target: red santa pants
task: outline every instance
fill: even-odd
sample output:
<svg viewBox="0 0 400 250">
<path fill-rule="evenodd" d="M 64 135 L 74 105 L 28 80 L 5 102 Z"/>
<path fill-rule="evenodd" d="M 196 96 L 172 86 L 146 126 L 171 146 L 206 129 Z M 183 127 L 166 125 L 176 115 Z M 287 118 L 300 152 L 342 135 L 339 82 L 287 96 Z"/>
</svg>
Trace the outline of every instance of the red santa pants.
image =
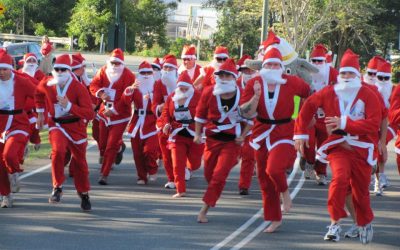
<svg viewBox="0 0 400 250">
<path fill-rule="evenodd" d="M 168 136 L 163 133 L 164 132 L 159 132 L 158 135 L 158 139 L 162 157 L 163 163 L 166 173 L 167 177 L 169 182 L 174 182 L 174 177 L 173 166 L 172 162 L 171 151 L 168 146 Z"/>
<path fill-rule="evenodd" d="M 100 156 L 104 156 L 104 151 L 101 151 L 100 146 L 100 138 L 99 123 L 100 123 L 98 119 L 96 119 L 96 118 L 92 120 L 92 136 L 93 138 L 96 142 L 98 146 L 100 152 Z"/>
<path fill-rule="evenodd" d="M 314 164 L 314 169 L 317 175 L 323 175 L 327 176 L 327 171 L 326 173 L 327 165 L 327 164 L 321 162 L 315 159 L 316 157 L 316 148 L 318 149 L 327 138 L 328 136 L 325 125 L 323 121 L 318 120 L 313 127 L 312 127 L 308 130 L 309 140 L 309 148 L 305 147 L 305 157 L 307 162 L 311 164 Z"/>
<path fill-rule="evenodd" d="M 172 155 L 173 171 L 177 193 L 181 193 L 186 192 L 185 173 L 185 169 L 188 162 L 190 170 L 194 171 L 200 168 L 201 164 L 202 157 L 204 150 L 204 144 L 197 144 L 193 142 L 193 138 L 176 135 L 175 142 L 170 143 L 170 146 Z"/>
<path fill-rule="evenodd" d="M 260 149 L 256 150 L 255 152 L 257 164 L 257 170 L 259 183 L 262 194 L 264 213 L 264 220 L 269 221 L 281 221 L 282 219 L 280 200 L 280 194 L 286 191 L 288 188 L 286 177 L 286 170 L 293 167 L 294 162 L 296 158 L 296 152 L 293 145 L 286 143 L 278 144 L 269 151 L 266 147 L 264 141 L 261 145 Z"/>
<path fill-rule="evenodd" d="M 157 160 L 159 157 L 159 150 L 158 139 L 157 135 L 155 135 L 145 139 L 140 139 L 140 135 L 136 135 L 138 136 L 131 138 L 131 144 L 136 168 L 138 177 L 138 180 L 144 180 L 147 184 L 147 179 L 148 175 L 153 175 L 157 173 L 158 169 Z"/>
<path fill-rule="evenodd" d="M 225 142 L 216 140 L 209 137 L 206 139 L 206 143 L 204 153 L 204 174 L 205 178 L 208 183 L 208 186 L 203 198 L 204 203 L 212 207 L 214 207 L 221 194 L 226 183 L 226 180 L 231 170 L 238 162 L 240 151 L 240 146 L 234 141 Z"/>
<path fill-rule="evenodd" d="M 249 145 L 250 136 L 247 136 L 241 149 L 241 165 L 240 174 L 239 185 L 239 189 L 249 189 L 250 187 L 252 178 L 254 173 L 255 163 L 255 158 L 254 149 Z"/>
<path fill-rule="evenodd" d="M 80 144 L 75 144 L 68 139 L 60 130 L 54 129 L 49 132 L 49 137 L 50 143 L 52 147 L 51 155 L 52 171 L 52 177 L 53 187 L 58 187 L 62 186 L 65 180 L 64 170 L 65 162 L 65 156 L 68 149 L 71 152 L 72 156 L 75 160 L 74 165 L 73 163 L 74 182 L 76 190 L 80 193 L 84 192 L 88 192 L 90 189 L 89 176 L 89 172 L 87 163 L 86 158 L 86 154 L 87 142 Z"/>
<path fill-rule="evenodd" d="M 22 172 L 20 165 L 20 160 L 24 152 L 25 146 L 28 140 L 28 137 L 22 134 L 16 134 L 9 137 L 4 143 L 0 143 L 0 194 L 4 196 L 9 195 L 11 191 L 10 189 L 10 185 L 8 177 L 8 174 L 14 174 L 12 173 Z"/>
<path fill-rule="evenodd" d="M 104 155 L 103 163 L 101 169 L 101 174 L 104 176 L 108 176 L 115 161 L 116 156 L 123 142 L 123 134 L 127 125 L 127 122 L 125 122 L 118 124 L 107 126 L 105 124 L 102 120 L 99 124 L 100 138 L 99 137 L 100 145 L 100 155 Z"/>
<path fill-rule="evenodd" d="M 351 185 L 352 195 L 356 216 L 356 221 L 358 226 L 364 226 L 372 221 L 374 216 L 370 204 L 369 187 L 371 175 L 371 167 L 356 151 L 338 146 L 329 151 L 328 158 L 331 167 L 332 175 L 332 180 L 329 187 L 328 202 L 328 209 L 331 219 L 338 221 L 342 218 L 347 217 L 347 213 L 344 209 L 345 205 L 345 199 L 348 192 L 349 185 Z"/>
</svg>

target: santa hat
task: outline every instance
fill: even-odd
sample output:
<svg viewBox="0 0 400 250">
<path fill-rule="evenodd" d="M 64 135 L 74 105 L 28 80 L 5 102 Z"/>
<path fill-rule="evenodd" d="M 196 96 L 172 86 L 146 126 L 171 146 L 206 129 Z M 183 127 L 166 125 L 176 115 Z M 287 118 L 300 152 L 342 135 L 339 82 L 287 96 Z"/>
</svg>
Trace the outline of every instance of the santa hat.
<svg viewBox="0 0 400 250">
<path fill-rule="evenodd" d="M 177 60 L 175 56 L 170 54 L 168 55 L 166 55 L 163 59 L 163 66 L 167 66 L 172 67 L 176 69 L 178 69 L 177 62 Z"/>
<path fill-rule="evenodd" d="M 345 72 L 350 72 L 354 73 L 359 77 L 360 77 L 360 73 L 359 56 L 352 51 L 351 49 L 347 49 L 344 54 L 341 61 L 340 65 L 340 69 L 339 71 L 340 73 Z"/>
<path fill-rule="evenodd" d="M 331 64 L 333 59 L 332 58 L 332 51 L 328 51 L 326 55 L 325 56 L 326 63 Z"/>
<path fill-rule="evenodd" d="M 249 55 L 246 54 L 242 56 L 237 62 L 237 70 L 239 71 L 243 69 L 248 68 L 245 64 L 244 64 L 247 59 L 251 60 L 253 58 Z"/>
<path fill-rule="evenodd" d="M 268 33 L 267 39 L 261 43 L 263 44 L 260 45 L 260 49 L 265 49 L 271 45 L 275 44 L 279 44 L 280 42 L 280 38 L 276 36 L 276 34 L 271 30 L 269 30 Z"/>
<path fill-rule="evenodd" d="M 38 59 L 37 61 L 37 56 L 33 53 L 28 53 L 24 55 L 23 58 L 23 62 L 25 62 L 29 60 L 30 59 L 34 59 L 37 63 Z"/>
<path fill-rule="evenodd" d="M 84 65 L 85 59 L 79 52 L 72 55 L 72 63 L 71 67 L 72 69 L 76 69 L 80 68 Z"/>
<path fill-rule="evenodd" d="M 13 59 L 4 49 L 0 49 L 0 68 L 10 69 L 13 70 Z"/>
<path fill-rule="evenodd" d="M 220 66 L 218 71 L 214 72 L 215 75 L 218 75 L 222 73 L 227 73 L 233 75 L 237 80 L 238 76 L 238 72 L 236 68 L 236 65 L 233 59 L 228 59 Z"/>
<path fill-rule="evenodd" d="M 160 71 L 161 69 L 161 64 L 159 58 L 155 58 L 153 62 L 151 64 L 152 67 L 155 67 L 159 69 Z"/>
<path fill-rule="evenodd" d="M 318 45 L 315 45 L 311 53 L 310 58 L 311 59 L 322 60 L 326 60 L 326 55 L 328 51 L 326 47 L 325 46 L 321 44 L 316 44 Z"/>
<path fill-rule="evenodd" d="M 71 66 L 72 62 L 71 57 L 69 54 L 64 54 L 57 56 L 55 62 L 53 66 L 53 68 L 65 68 L 69 70 L 71 70 Z"/>
<path fill-rule="evenodd" d="M 177 83 L 177 87 L 183 86 L 186 87 L 193 87 L 192 84 L 193 84 L 191 78 L 188 73 L 186 69 L 185 71 L 184 71 L 179 75 Z"/>
<path fill-rule="evenodd" d="M 217 46 L 215 49 L 214 54 L 214 58 L 229 58 L 229 53 L 227 48 L 222 46 Z"/>
<path fill-rule="evenodd" d="M 109 59 L 110 62 L 121 62 L 119 63 L 124 64 L 124 52 L 119 48 L 117 48 L 113 50 Z"/>
<path fill-rule="evenodd" d="M 381 61 L 378 63 L 377 72 L 377 76 L 383 76 L 383 77 L 387 76 L 391 77 L 391 64 L 389 62 L 385 61 Z"/>
<path fill-rule="evenodd" d="M 283 65 L 282 56 L 279 50 L 280 49 L 274 48 L 269 48 L 263 58 L 263 62 L 262 65 L 263 66 L 267 63 L 280 63 L 282 68 Z"/>
<path fill-rule="evenodd" d="M 196 56 L 196 47 L 193 45 L 185 45 L 183 48 L 182 54 L 181 55 L 181 59 L 197 59 Z"/>
<path fill-rule="evenodd" d="M 143 61 L 139 66 L 138 72 L 140 73 L 145 72 L 153 72 L 153 70 L 152 66 L 149 62 L 145 61 Z"/>
<path fill-rule="evenodd" d="M 385 58 L 384 60 L 381 56 L 375 56 L 369 60 L 367 67 L 367 72 L 369 72 L 376 73 L 377 71 L 378 66 L 379 62 L 385 62 Z"/>
</svg>

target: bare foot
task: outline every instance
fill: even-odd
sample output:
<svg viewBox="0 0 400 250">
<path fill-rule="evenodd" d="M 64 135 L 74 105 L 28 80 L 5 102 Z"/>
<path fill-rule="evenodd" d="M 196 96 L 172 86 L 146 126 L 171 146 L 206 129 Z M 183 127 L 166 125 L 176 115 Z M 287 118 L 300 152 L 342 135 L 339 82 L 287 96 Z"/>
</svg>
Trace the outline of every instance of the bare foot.
<svg viewBox="0 0 400 250">
<path fill-rule="evenodd" d="M 286 190 L 286 191 L 282 193 L 282 212 L 287 213 L 289 212 L 292 206 L 292 199 L 291 201 L 289 190 Z"/>
<path fill-rule="evenodd" d="M 281 226 L 282 222 L 283 221 L 272 221 L 270 225 L 262 232 L 267 233 L 272 233 L 274 232 Z"/>
<path fill-rule="evenodd" d="M 197 222 L 200 223 L 208 223 L 208 220 L 206 216 L 208 211 L 209 207 L 208 205 L 204 204 L 199 213 L 197 218 Z"/>
<path fill-rule="evenodd" d="M 181 198 L 186 196 L 186 193 L 184 192 L 180 193 L 177 193 L 172 196 L 174 198 Z"/>
</svg>

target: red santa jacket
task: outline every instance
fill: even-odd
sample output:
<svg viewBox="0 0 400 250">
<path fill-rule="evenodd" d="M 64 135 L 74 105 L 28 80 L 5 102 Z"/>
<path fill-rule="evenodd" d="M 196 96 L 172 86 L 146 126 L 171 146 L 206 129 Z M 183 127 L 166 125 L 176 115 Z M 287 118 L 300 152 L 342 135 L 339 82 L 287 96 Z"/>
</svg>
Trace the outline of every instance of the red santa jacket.
<svg viewBox="0 0 400 250">
<path fill-rule="evenodd" d="M 120 109 L 131 110 L 132 103 L 134 104 L 135 110 L 133 110 L 128 126 L 127 135 L 134 138 L 139 135 L 141 139 L 145 139 L 157 134 L 156 123 L 157 118 L 151 109 L 152 105 L 152 95 L 143 95 L 138 88 L 131 92 L 128 87 L 124 92 L 122 96 L 120 105 Z"/>
<path fill-rule="evenodd" d="M 33 98 L 36 86 L 32 82 L 29 78 L 17 72 L 12 72 L 11 77 L 12 81 L 10 85 L 1 85 L 0 88 L 0 134 L 0 142 L 3 143 L 11 136 L 15 134 L 22 134 L 28 136 L 30 130 L 28 117 L 24 109 L 25 103 L 28 98 Z"/>
<path fill-rule="evenodd" d="M 120 109 L 116 108 L 119 107 L 118 103 L 121 102 L 121 98 L 124 91 L 128 86 L 132 85 L 135 81 L 135 76 L 129 69 L 125 67 L 121 76 L 117 81 L 111 84 L 107 76 L 106 71 L 107 66 L 103 66 L 97 73 L 93 79 L 90 85 L 90 91 L 94 96 L 99 97 L 99 92 L 106 91 L 114 95 L 114 98 L 107 102 L 102 101 L 97 116 L 100 120 L 104 121 L 106 125 L 111 125 L 123 123 L 129 121 L 131 114 L 130 109 Z M 113 106 L 116 113 L 110 117 L 103 116 L 103 112 L 107 106 L 104 105 Z"/>
<path fill-rule="evenodd" d="M 200 76 L 202 67 L 200 65 L 196 64 L 195 65 L 191 70 L 187 70 L 188 73 L 193 83 L 199 76 Z M 187 69 L 182 65 L 181 65 L 178 70 L 178 74 L 180 74 Z"/>
<path fill-rule="evenodd" d="M 173 142 L 175 137 L 181 130 L 186 129 L 193 137 L 195 134 L 195 127 L 194 118 L 196 114 L 196 108 L 200 99 L 201 95 L 199 91 L 195 90 L 192 96 L 188 98 L 183 106 L 180 108 L 178 102 L 174 102 L 172 99 L 175 93 L 172 93 L 168 98 L 166 102 L 161 116 L 160 121 L 161 128 L 163 128 L 166 124 L 170 124 L 172 128 L 172 132 L 170 134 L 169 140 Z"/>
<path fill-rule="evenodd" d="M 35 93 L 36 112 L 43 112 L 45 108 L 48 110 L 49 120 L 48 118 L 49 131 L 57 129 L 61 131 L 70 141 L 76 144 L 81 144 L 87 141 L 86 122 L 94 118 L 94 112 L 91 105 L 90 97 L 84 86 L 71 76 L 70 80 L 66 84 L 62 90 L 58 85 L 48 86 L 48 82 L 54 78 L 52 77 L 45 77 L 39 84 Z M 69 103 L 66 108 L 62 108 L 58 103 L 57 96 L 67 96 Z"/>
<path fill-rule="evenodd" d="M 390 106 L 389 110 L 388 115 L 389 122 L 392 126 L 397 132 L 397 138 L 395 144 L 395 152 L 400 155 L 400 89 L 398 85 L 397 86 L 393 88 L 393 91 L 390 100 Z"/>
<path fill-rule="evenodd" d="M 41 54 L 45 56 L 49 54 L 53 49 L 52 43 L 50 42 L 46 42 L 42 44 L 41 49 Z"/>
<path fill-rule="evenodd" d="M 172 93 L 168 93 L 167 87 L 162 83 L 162 80 L 159 80 L 155 82 L 154 86 L 152 104 L 152 112 L 157 116 L 155 117 L 160 117 L 162 112 L 162 110 L 160 107 L 160 105 L 164 104 L 167 99 L 167 97 Z"/>
<path fill-rule="evenodd" d="M 339 147 L 342 142 L 347 142 L 361 156 L 372 166 L 376 164 L 376 152 L 373 148 L 377 145 L 374 137 L 379 128 L 382 119 L 381 106 L 377 97 L 368 87 L 362 85 L 347 106 L 340 100 L 336 94 L 334 85 L 331 85 L 314 94 L 306 100 L 297 120 L 296 123 L 295 139 L 307 139 L 306 131 L 314 113 L 321 106 L 325 112 L 327 117 L 341 117 L 341 121 L 340 130 L 332 133 L 317 151 L 317 158 L 323 162 L 327 162 L 326 158 L 330 150 Z"/>
<path fill-rule="evenodd" d="M 215 81 L 214 74 L 215 69 L 211 66 L 205 66 L 200 70 L 204 72 L 200 73 L 204 75 L 203 83 L 202 84 L 203 88 L 210 86 L 211 86 L 215 85 Z"/>
</svg>

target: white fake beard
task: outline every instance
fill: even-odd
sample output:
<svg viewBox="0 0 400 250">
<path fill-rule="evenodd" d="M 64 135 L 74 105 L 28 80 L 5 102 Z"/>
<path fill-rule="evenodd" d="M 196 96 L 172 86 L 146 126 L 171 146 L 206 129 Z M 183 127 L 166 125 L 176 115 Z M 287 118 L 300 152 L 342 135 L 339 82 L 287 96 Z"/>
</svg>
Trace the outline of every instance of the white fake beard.
<svg viewBox="0 0 400 250">
<path fill-rule="evenodd" d="M 161 73 L 162 72 L 153 70 L 153 76 L 155 81 L 157 81 L 161 79 Z"/>
<path fill-rule="evenodd" d="M 344 79 L 339 75 L 337 78 L 337 84 L 334 85 L 334 89 L 339 98 L 347 102 L 349 102 L 351 97 L 354 93 L 355 92 L 359 90 L 361 86 L 361 81 L 359 77 L 357 77 L 350 79 Z"/>
<path fill-rule="evenodd" d="M 222 64 L 223 63 L 218 63 L 214 58 L 210 64 L 214 69 L 215 71 L 219 70 L 219 69 Z"/>
<path fill-rule="evenodd" d="M 82 74 L 81 78 L 83 82 L 86 86 L 89 86 L 92 80 L 92 79 L 89 78 L 86 71 L 84 71 L 83 76 Z"/>
<path fill-rule="evenodd" d="M 139 75 L 138 78 L 139 85 L 139 89 L 143 95 L 148 94 L 153 92 L 154 86 L 155 81 L 153 76 L 152 75 L 148 75 L 144 76 L 143 75 Z"/>
<path fill-rule="evenodd" d="M 257 76 L 257 73 L 249 74 L 244 74 L 243 72 L 242 77 L 242 82 L 245 87 L 247 83 L 247 82 L 253 78 Z"/>
<path fill-rule="evenodd" d="M 369 76 L 368 73 L 365 73 L 363 77 L 364 82 L 371 85 L 374 85 L 376 81 L 377 81 L 376 76 Z"/>
<path fill-rule="evenodd" d="M 286 79 L 283 79 L 282 76 L 284 70 L 282 68 L 278 69 L 268 69 L 262 68 L 259 73 L 263 80 L 265 82 L 269 84 L 284 84 L 286 83 Z"/>
<path fill-rule="evenodd" d="M 124 65 L 122 64 L 118 66 L 112 65 L 112 64 L 108 62 L 107 64 L 106 73 L 107 77 L 109 78 L 110 82 L 114 83 L 114 82 L 118 81 L 122 74 L 124 69 Z"/>
<path fill-rule="evenodd" d="M 172 99 L 174 102 L 184 99 L 188 98 L 193 95 L 194 91 L 194 89 L 193 87 L 189 88 L 186 92 L 182 92 L 180 88 L 179 87 L 175 89 L 174 93 L 175 93 L 173 97 L 172 98 Z"/>
<path fill-rule="evenodd" d="M 25 73 L 32 77 L 34 77 L 35 74 L 38 67 L 39 66 L 35 63 L 24 63 L 22 70 Z"/>
<path fill-rule="evenodd" d="M 47 83 L 48 86 L 55 85 L 62 85 L 67 83 L 71 77 L 72 77 L 70 72 L 66 71 L 61 73 L 59 73 L 53 70 L 51 73 L 53 77 L 54 78 Z"/>
<path fill-rule="evenodd" d="M 328 78 L 329 72 L 329 66 L 325 63 L 324 64 L 312 65 L 319 69 L 319 71 L 320 72 L 311 74 L 312 78 L 312 86 L 315 91 L 318 91 L 327 85 L 328 83 L 326 82 Z"/>
<path fill-rule="evenodd" d="M 216 84 L 214 85 L 213 94 L 214 96 L 218 95 L 235 92 L 237 87 L 235 80 L 225 81 L 220 80 L 219 76 L 214 79 L 216 80 Z"/>
<path fill-rule="evenodd" d="M 392 91 L 393 86 L 391 80 L 385 81 L 381 81 L 377 80 L 375 84 L 377 86 L 378 90 L 382 96 L 384 100 L 385 104 L 386 107 L 389 108 L 389 101 Z"/>
<path fill-rule="evenodd" d="M 161 73 L 161 79 L 162 83 L 166 86 L 168 94 L 172 93 L 175 90 L 177 81 L 177 74 L 176 70 L 170 71 L 166 71 L 162 70 Z"/>
</svg>

